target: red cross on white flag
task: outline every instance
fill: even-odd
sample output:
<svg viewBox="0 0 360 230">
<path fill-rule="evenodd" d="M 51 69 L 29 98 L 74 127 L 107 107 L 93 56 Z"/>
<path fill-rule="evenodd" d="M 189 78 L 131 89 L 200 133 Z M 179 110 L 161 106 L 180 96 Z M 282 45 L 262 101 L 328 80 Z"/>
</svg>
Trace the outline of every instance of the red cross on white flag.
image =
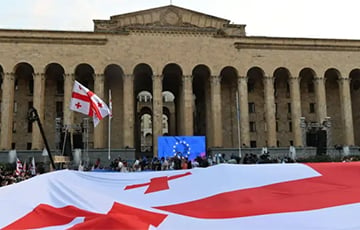
<svg viewBox="0 0 360 230">
<path fill-rule="evenodd" d="M 94 128 L 95 126 L 105 117 L 110 114 L 110 110 L 103 100 L 102 100 L 95 94 L 84 86 L 79 83 L 80 82 L 75 81 L 74 84 L 71 101 L 70 105 L 70 109 L 74 111 L 82 113 L 89 116 L 93 117 Z"/>
</svg>

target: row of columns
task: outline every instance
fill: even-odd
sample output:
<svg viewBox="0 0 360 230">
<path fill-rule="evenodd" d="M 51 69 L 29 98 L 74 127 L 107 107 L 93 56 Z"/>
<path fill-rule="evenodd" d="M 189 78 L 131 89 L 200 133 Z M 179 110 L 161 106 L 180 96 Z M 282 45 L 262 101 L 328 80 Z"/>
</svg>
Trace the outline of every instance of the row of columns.
<svg viewBox="0 0 360 230">
<path fill-rule="evenodd" d="M 343 143 L 348 146 L 354 145 L 354 136 L 350 89 L 350 82 L 349 78 L 339 78 L 339 92 L 342 120 L 342 124 L 344 128 L 345 137 Z M 267 142 L 268 146 L 277 146 L 277 141 L 274 88 L 274 78 L 265 76 L 264 79 L 264 85 L 265 115 Z M 222 146 L 222 136 L 221 99 L 220 76 L 212 76 L 211 85 L 211 113 L 212 132 L 211 134 L 212 146 Z M 296 146 L 303 146 L 303 140 L 302 131 L 300 126 L 301 110 L 300 78 L 292 77 L 289 78 L 290 84 L 290 90 L 292 118 L 292 125 L 294 144 Z M 240 109 L 240 122 L 241 132 L 240 134 L 241 142 L 248 146 L 250 144 L 249 121 L 248 100 L 247 81 L 247 77 L 240 77 L 238 80 L 238 85 Z M 320 124 L 325 120 L 327 116 L 326 101 L 325 78 L 315 78 L 316 110 L 317 120 Z M 215 130 L 221 130 L 216 132 Z"/>
<path fill-rule="evenodd" d="M 14 101 L 14 73 L 5 73 L 3 77 L 2 98 L 1 128 L 2 132 L 0 142 L 2 149 L 10 149 L 12 141 L 13 107 Z M 209 146 L 222 147 L 222 137 L 221 94 L 221 76 L 211 76 L 210 87 L 210 112 L 211 130 L 207 135 L 210 141 Z M 134 106 L 133 75 L 128 74 L 123 77 L 124 83 L 123 97 L 124 109 L 124 145 L 134 147 Z M 180 113 L 182 119 L 179 135 L 193 135 L 193 93 L 192 82 L 193 76 L 182 76 L 181 98 L 182 98 Z M 354 138 L 352 112 L 351 104 L 350 85 L 348 78 L 339 78 L 339 89 L 342 119 L 345 136 L 344 145 L 354 145 Z M 264 77 L 265 116 L 267 131 L 267 140 L 268 146 L 276 146 L 277 139 L 276 130 L 275 104 L 274 91 L 274 77 Z M 157 138 L 162 135 L 162 117 L 163 113 L 162 92 L 162 83 L 163 75 L 152 75 L 153 101 L 153 148 L 155 155 L 157 152 Z M 301 146 L 303 142 L 302 132 L 300 125 L 301 109 L 300 86 L 299 78 L 290 77 L 290 88 L 294 145 Z M 237 84 L 239 94 L 240 112 L 241 142 L 249 146 L 250 142 L 249 125 L 248 100 L 247 77 L 239 77 Z M 38 110 L 40 121 L 44 121 L 45 93 L 45 74 L 34 74 L 34 98 L 33 105 Z M 317 119 L 320 123 L 327 117 L 326 105 L 325 78 L 315 78 L 316 109 Z M 64 124 L 73 124 L 73 113 L 69 108 L 75 76 L 74 74 L 64 74 Z M 104 123 L 101 121 L 94 131 L 94 148 L 105 148 L 105 141 L 104 137 L 105 129 Z M 100 98 L 104 98 L 104 74 L 97 74 L 93 76 L 95 80 L 94 87 L 94 91 Z M 33 128 L 32 143 L 33 149 L 42 149 L 43 145 L 40 133 L 38 128 Z"/>
</svg>

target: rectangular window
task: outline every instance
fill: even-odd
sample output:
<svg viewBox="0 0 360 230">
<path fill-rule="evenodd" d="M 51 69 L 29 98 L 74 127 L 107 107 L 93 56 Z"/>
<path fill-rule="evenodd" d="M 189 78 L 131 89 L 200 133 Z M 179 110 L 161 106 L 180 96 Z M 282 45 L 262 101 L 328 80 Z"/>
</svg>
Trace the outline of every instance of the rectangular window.
<svg viewBox="0 0 360 230">
<path fill-rule="evenodd" d="M 13 104 L 14 108 L 13 106 L 13 112 L 16 113 L 17 111 L 17 103 L 18 102 L 14 101 L 14 106 Z"/>
<path fill-rule="evenodd" d="M 252 148 L 256 148 L 257 146 L 256 141 L 252 140 L 250 142 L 250 147 Z"/>
<path fill-rule="evenodd" d="M 277 147 L 280 147 L 280 143 L 277 139 L 277 143 L 276 141 L 277 144 Z"/>
<path fill-rule="evenodd" d="M 33 95 L 34 87 L 34 80 L 32 79 L 30 80 L 29 81 L 29 86 L 28 84 L 29 88 L 29 94 L 32 95 Z"/>
<path fill-rule="evenodd" d="M 32 133 L 32 122 L 30 121 L 28 121 L 27 127 L 27 131 L 28 133 Z M 30 101 L 28 103 L 28 110 L 33 107 L 33 103 L 34 102 Z"/>
<path fill-rule="evenodd" d="M 12 130 L 13 133 L 16 133 L 16 123 L 17 122 L 13 121 L 13 125 Z"/>
<path fill-rule="evenodd" d="M 63 118 L 63 102 L 61 101 L 57 101 L 56 104 L 56 117 L 61 118 Z"/>
<path fill-rule="evenodd" d="M 288 141 L 290 142 L 290 146 L 293 146 L 293 140 Z"/>
<path fill-rule="evenodd" d="M 16 143 L 13 142 L 11 145 L 11 149 L 14 150 L 16 147 Z"/>
<path fill-rule="evenodd" d="M 291 103 L 287 103 L 288 113 L 291 113 Z"/>
<path fill-rule="evenodd" d="M 27 127 L 27 131 L 28 133 L 32 133 L 32 126 L 33 122 L 29 121 L 28 122 Z"/>
<path fill-rule="evenodd" d="M 31 150 L 32 146 L 32 143 L 27 143 L 27 150 Z"/>
<path fill-rule="evenodd" d="M 280 131 L 279 130 L 279 125 L 277 120 L 276 122 L 276 132 Z"/>
<path fill-rule="evenodd" d="M 288 124 L 289 132 L 292 132 L 292 122 L 289 122 Z"/>
<path fill-rule="evenodd" d="M 255 103 L 251 102 L 249 103 L 248 104 L 249 109 L 248 107 L 249 110 L 249 113 L 255 113 Z"/>
<path fill-rule="evenodd" d="M 310 103 L 309 106 L 309 112 L 311 113 L 315 113 L 315 103 Z"/>
<path fill-rule="evenodd" d="M 311 81 L 312 82 L 308 82 L 308 93 L 314 93 L 314 83 Z"/>
<path fill-rule="evenodd" d="M 249 129 L 250 127 L 250 132 L 256 132 L 256 123 L 252 121 L 250 122 L 250 126 Z"/>
<path fill-rule="evenodd" d="M 63 95 L 64 93 L 64 80 L 60 79 L 61 80 L 57 80 L 56 91 L 58 95 Z"/>
<path fill-rule="evenodd" d="M 247 86 L 248 84 L 248 92 L 251 93 L 249 92 L 254 92 L 255 87 L 255 83 L 253 82 L 248 82 Z"/>
</svg>

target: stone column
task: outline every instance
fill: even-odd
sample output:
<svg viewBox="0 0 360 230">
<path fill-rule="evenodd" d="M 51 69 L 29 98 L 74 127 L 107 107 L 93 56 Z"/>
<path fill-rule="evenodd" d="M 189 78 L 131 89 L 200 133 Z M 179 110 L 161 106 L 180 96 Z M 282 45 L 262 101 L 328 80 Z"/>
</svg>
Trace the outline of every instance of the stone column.
<svg viewBox="0 0 360 230">
<path fill-rule="evenodd" d="M 126 74 L 128 75 L 124 75 L 124 83 L 123 81 L 124 87 L 123 93 L 124 117 L 124 124 L 123 126 L 126 131 L 123 136 L 124 140 L 123 142 L 125 147 L 126 146 L 127 146 L 131 148 L 134 148 L 134 110 L 134 85 L 133 87 L 134 81 L 134 76 L 131 74 Z"/>
<path fill-rule="evenodd" d="M 239 78 L 238 79 L 238 84 L 240 115 L 240 138 L 241 144 L 245 144 L 246 146 L 250 146 L 250 141 L 249 122 L 249 113 L 248 108 L 249 110 L 248 103 L 248 89 L 247 84 L 248 78 L 246 77 L 241 77 Z"/>
<path fill-rule="evenodd" d="M 152 127 L 153 133 L 152 131 L 153 137 L 153 154 L 154 156 L 158 156 L 158 137 L 163 135 L 162 126 L 163 105 L 162 94 L 162 82 L 163 76 L 161 75 L 153 75 L 153 104 Z"/>
<path fill-rule="evenodd" d="M 223 131 L 222 122 L 221 100 L 221 77 L 219 76 L 211 76 L 211 84 L 210 82 L 211 93 L 210 98 L 211 96 L 211 115 L 212 133 L 211 133 L 213 137 L 212 139 L 213 143 L 212 142 L 212 147 L 222 147 L 222 129 Z"/>
<path fill-rule="evenodd" d="M 265 113 L 265 117 L 267 129 L 267 142 L 269 147 L 276 147 L 277 145 L 276 121 L 275 116 L 275 108 L 274 87 L 274 78 L 272 77 L 264 77 L 264 87 Z"/>
<path fill-rule="evenodd" d="M 64 79 L 64 100 L 63 107 L 64 105 L 63 111 L 64 115 L 63 122 L 64 125 L 72 125 L 74 117 L 73 112 L 74 111 L 70 110 L 70 104 L 74 82 L 75 76 L 74 74 L 65 74 L 63 75 Z"/>
<path fill-rule="evenodd" d="M 186 75 L 182 77 L 183 88 L 182 86 L 183 94 L 183 100 L 184 100 L 182 104 L 183 106 L 182 110 L 183 114 L 182 116 L 183 120 L 181 121 L 183 128 L 182 127 L 183 132 L 182 135 L 188 136 L 192 136 L 193 134 L 193 100 L 192 79 L 192 75 Z"/>
<path fill-rule="evenodd" d="M 0 136 L 1 144 L 1 149 L 5 149 L 7 150 L 11 149 L 12 142 L 13 138 L 13 120 L 14 98 L 14 73 L 5 73 L 3 77 L 2 90 L 1 113 L 1 138 Z"/>
<path fill-rule="evenodd" d="M 33 105 L 33 107 L 37 110 L 39 117 L 40 122 L 44 125 L 45 103 L 45 76 L 44 74 L 36 73 L 37 74 L 33 74 L 34 84 Z M 36 122 L 33 122 L 32 127 L 33 125 L 32 132 L 32 149 L 34 150 L 38 150 L 43 149 L 44 145 L 42 137 L 38 126 Z"/>
<path fill-rule="evenodd" d="M 104 121 L 108 119 L 102 119 L 94 129 L 93 139 L 94 141 L 94 148 L 98 148 L 97 149 L 101 148 L 105 148 L 105 128 L 107 123 Z M 93 75 L 94 81 L 94 93 L 101 99 L 106 103 L 106 101 L 104 97 L 104 75 L 102 74 L 95 74 Z"/>
<path fill-rule="evenodd" d="M 339 88 L 341 109 L 342 121 L 344 137 L 343 143 L 348 146 L 350 146 L 354 145 L 354 136 L 353 123 L 352 110 L 351 99 L 349 78 L 339 78 L 338 83 L 339 81 Z"/>
<path fill-rule="evenodd" d="M 320 123 L 322 123 L 327 116 L 326 101 L 325 81 L 325 80 L 326 79 L 317 77 L 315 78 L 314 79 L 315 90 L 316 100 L 316 109 L 317 121 Z"/>
<path fill-rule="evenodd" d="M 291 111 L 292 127 L 294 142 L 294 146 L 302 146 L 303 144 L 302 136 L 301 121 L 301 114 L 302 114 L 301 109 L 301 105 L 300 84 L 300 78 L 296 77 L 292 77 L 289 79 L 290 87 L 291 107 Z"/>
</svg>

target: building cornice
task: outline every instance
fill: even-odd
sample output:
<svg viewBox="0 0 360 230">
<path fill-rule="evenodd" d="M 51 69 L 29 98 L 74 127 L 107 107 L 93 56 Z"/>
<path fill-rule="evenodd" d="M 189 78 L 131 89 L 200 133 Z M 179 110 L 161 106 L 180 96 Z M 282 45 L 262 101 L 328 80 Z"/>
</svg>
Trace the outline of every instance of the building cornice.
<svg viewBox="0 0 360 230">
<path fill-rule="evenodd" d="M 87 45 L 104 45 L 109 41 L 104 34 L 100 34 L 92 32 L 81 32 L 61 31 L 57 31 L 23 30 L 0 30 L 0 43 L 27 43 L 50 44 L 64 44 Z"/>
<path fill-rule="evenodd" d="M 239 50 L 244 49 L 255 49 L 288 50 L 304 50 L 337 51 L 360 51 L 360 40 L 333 39 L 322 39 L 300 38 L 285 38 L 263 37 L 246 37 L 242 38 L 238 38 L 236 42 L 234 42 L 234 47 Z"/>
</svg>

